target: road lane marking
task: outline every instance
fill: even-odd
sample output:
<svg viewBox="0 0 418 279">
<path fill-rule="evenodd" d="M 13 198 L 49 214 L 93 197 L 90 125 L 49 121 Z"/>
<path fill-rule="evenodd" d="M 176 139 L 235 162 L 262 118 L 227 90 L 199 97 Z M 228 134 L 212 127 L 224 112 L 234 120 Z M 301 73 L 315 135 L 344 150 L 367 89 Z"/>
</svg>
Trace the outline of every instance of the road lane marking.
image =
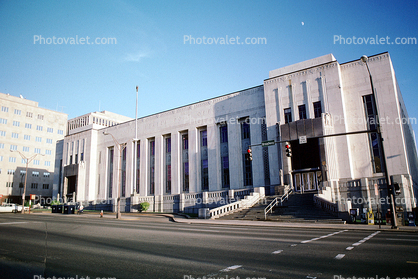
<svg viewBox="0 0 418 279">
<path fill-rule="evenodd" d="M 307 243 L 321 239 L 327 238 L 328 237 L 333 236 L 340 233 L 348 231 L 349 230 L 344 230 L 340 231 L 332 233 L 318 237 L 310 239 L 311 240 L 306 240 L 299 242 L 303 244 Z"/>
<path fill-rule="evenodd" d="M 352 244 L 352 246 L 358 246 L 370 239 L 379 233 L 381 232 L 379 231 L 377 231 L 373 233 L 366 237 L 361 240 L 360 240 L 357 242 Z M 350 251 L 352 249 L 351 247 Z"/>
<path fill-rule="evenodd" d="M 346 250 L 350 251 L 351 250 L 365 242 L 369 240 L 373 237 L 379 233 L 381 232 L 379 231 L 377 231 L 373 233 L 366 237 L 361 240 L 357 241 L 359 242 L 354 243 L 350 246 L 346 247 Z M 334 258 L 337 259 L 341 259 L 346 255 L 344 254 L 339 254 Z"/>
<path fill-rule="evenodd" d="M 339 254 L 334 258 L 340 260 L 341 259 L 346 255 L 344 254 Z"/>
<path fill-rule="evenodd" d="M 418 262 L 408 261 L 407 262 L 407 263 L 414 264 L 418 264 Z"/>
<path fill-rule="evenodd" d="M 243 266 L 241 265 L 234 265 L 229 267 L 228 267 L 224 269 L 220 270 L 220 272 L 228 272 L 232 270 L 238 269 L 239 268 Z"/>
<path fill-rule="evenodd" d="M 278 254 L 284 251 L 282 250 L 278 250 L 271 253 L 274 254 Z"/>
<path fill-rule="evenodd" d="M 11 225 L 18 224 L 29 223 L 27 222 L 9 222 L 7 223 L 0 223 L 0 225 Z"/>
<path fill-rule="evenodd" d="M 177 229 L 180 230 L 191 231 L 206 232 L 222 232 L 218 230 L 213 230 L 197 229 L 192 229 L 182 228 Z"/>
</svg>

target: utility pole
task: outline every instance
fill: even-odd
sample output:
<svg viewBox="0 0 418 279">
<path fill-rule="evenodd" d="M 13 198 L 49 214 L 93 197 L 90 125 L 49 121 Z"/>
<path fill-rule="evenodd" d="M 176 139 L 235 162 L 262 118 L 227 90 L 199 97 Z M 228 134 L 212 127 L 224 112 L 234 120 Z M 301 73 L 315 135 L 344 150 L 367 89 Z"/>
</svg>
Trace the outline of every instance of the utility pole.
<svg viewBox="0 0 418 279">
<path fill-rule="evenodd" d="M 374 121 L 376 122 L 377 132 L 379 143 L 381 147 L 382 157 L 383 157 L 381 161 L 382 165 L 382 168 L 385 174 L 387 189 L 390 203 L 390 207 L 392 212 L 392 227 L 393 229 L 397 229 L 397 224 L 395 206 L 394 202 L 393 191 L 391 183 L 389 179 L 388 171 L 386 162 L 386 158 L 384 149 L 382 133 L 379 121 Z M 372 92 L 373 99 L 376 111 L 376 116 L 374 117 L 378 118 L 379 114 L 377 100 L 373 84 L 372 76 L 367 61 L 368 63 L 368 58 L 365 54 L 361 58 L 361 59 L 366 66 L 369 74 L 370 81 Z"/>
</svg>

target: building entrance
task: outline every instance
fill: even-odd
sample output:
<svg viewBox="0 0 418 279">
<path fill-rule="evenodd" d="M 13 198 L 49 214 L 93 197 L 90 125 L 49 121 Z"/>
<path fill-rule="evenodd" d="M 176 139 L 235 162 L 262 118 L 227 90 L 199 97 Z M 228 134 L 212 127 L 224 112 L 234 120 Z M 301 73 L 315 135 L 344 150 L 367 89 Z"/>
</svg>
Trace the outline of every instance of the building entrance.
<svg viewBox="0 0 418 279">
<path fill-rule="evenodd" d="M 292 152 L 292 156 L 291 160 L 294 186 L 295 191 L 301 192 L 308 191 L 313 191 L 318 189 L 318 183 L 322 181 L 321 177 L 322 178 L 320 166 L 320 153 L 319 142 L 318 138 L 312 138 L 307 140 L 307 142 L 303 144 L 299 144 L 299 140 L 291 141 Z"/>
<path fill-rule="evenodd" d="M 66 192 L 67 199 L 72 200 L 73 198 L 73 194 L 76 192 L 77 176 L 71 176 L 67 177 L 68 184 L 67 185 L 67 194 Z"/>
<path fill-rule="evenodd" d="M 314 191 L 318 189 L 318 183 L 321 182 L 321 171 L 312 171 L 308 172 L 294 173 L 293 178 L 294 180 L 295 190 L 302 193 L 306 191 Z"/>
</svg>

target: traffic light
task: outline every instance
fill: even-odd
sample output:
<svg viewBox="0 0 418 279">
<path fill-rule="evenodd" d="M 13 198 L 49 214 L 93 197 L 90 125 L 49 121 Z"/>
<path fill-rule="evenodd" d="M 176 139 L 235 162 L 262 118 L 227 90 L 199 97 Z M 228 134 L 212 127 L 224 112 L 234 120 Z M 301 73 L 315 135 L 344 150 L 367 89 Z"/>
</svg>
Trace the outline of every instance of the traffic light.
<svg viewBox="0 0 418 279">
<path fill-rule="evenodd" d="M 252 161 L 253 157 L 252 159 L 252 152 L 251 148 L 248 148 L 247 151 L 247 159 L 248 161 Z"/>
<path fill-rule="evenodd" d="M 401 191 L 400 187 L 398 183 L 393 183 L 394 192 L 397 196 L 398 195 L 402 192 Z"/>
<path fill-rule="evenodd" d="M 291 146 L 290 144 L 286 144 L 285 148 L 286 146 L 286 156 L 288 157 L 292 157 L 292 153 Z"/>
</svg>

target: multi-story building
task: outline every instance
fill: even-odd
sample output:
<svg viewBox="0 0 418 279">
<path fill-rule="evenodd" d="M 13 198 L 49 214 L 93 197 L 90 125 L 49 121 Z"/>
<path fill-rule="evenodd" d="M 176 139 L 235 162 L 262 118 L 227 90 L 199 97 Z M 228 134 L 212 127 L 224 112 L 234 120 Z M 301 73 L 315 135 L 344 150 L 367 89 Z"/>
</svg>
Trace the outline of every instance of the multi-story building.
<svg viewBox="0 0 418 279">
<path fill-rule="evenodd" d="M 361 59 L 339 64 L 331 54 L 272 71 L 262 85 L 141 118 L 126 121 L 122 118 L 104 127 L 97 124 L 97 119 L 92 115 L 82 116 L 84 125 L 76 126 L 69 124 L 69 132 L 65 138 L 63 155 L 64 179 L 61 188 L 65 197 L 73 197 L 75 192 L 77 201 L 84 201 L 111 207 L 119 194 L 122 198 L 123 210 L 134 210 L 139 202 L 148 201 L 153 211 L 194 211 L 201 207 L 214 207 L 224 200 L 245 195 L 258 187 L 264 187 L 267 193 L 273 193 L 276 186 L 291 185 L 295 191 L 319 191 L 318 198 L 336 207 L 340 212 L 354 208 L 376 208 L 378 198 L 387 196 L 385 170 L 394 184 L 399 183 L 401 191 L 397 204 L 409 210 L 416 206 L 418 166 L 415 139 L 395 76 L 389 53 L 371 56 L 368 61 L 377 103 L 374 101 L 369 73 Z M 383 158 L 381 142 L 374 131 L 377 119 L 386 119 L 381 122 L 383 142 L 387 157 Z M 285 145 L 291 145 L 292 157 L 286 157 Z M 248 160 L 247 151 L 250 146 L 253 160 Z M 386 171 L 382 159 L 388 163 Z M 80 122 L 78 118 L 68 123 Z M 380 204 L 387 211 L 388 205 Z"/>
<path fill-rule="evenodd" d="M 38 197 L 51 198 L 53 194 L 53 187 L 57 188 L 60 183 L 59 178 L 59 168 L 61 159 L 56 157 L 57 152 L 62 154 L 62 143 L 66 133 L 67 119 L 67 114 L 38 107 L 38 103 L 21 97 L 17 97 L 6 94 L 0 93 L 0 186 L 1 202 L 11 202 L 20 203 L 23 195 L 23 188 L 26 178 L 26 201 L 31 193 Z"/>
</svg>

